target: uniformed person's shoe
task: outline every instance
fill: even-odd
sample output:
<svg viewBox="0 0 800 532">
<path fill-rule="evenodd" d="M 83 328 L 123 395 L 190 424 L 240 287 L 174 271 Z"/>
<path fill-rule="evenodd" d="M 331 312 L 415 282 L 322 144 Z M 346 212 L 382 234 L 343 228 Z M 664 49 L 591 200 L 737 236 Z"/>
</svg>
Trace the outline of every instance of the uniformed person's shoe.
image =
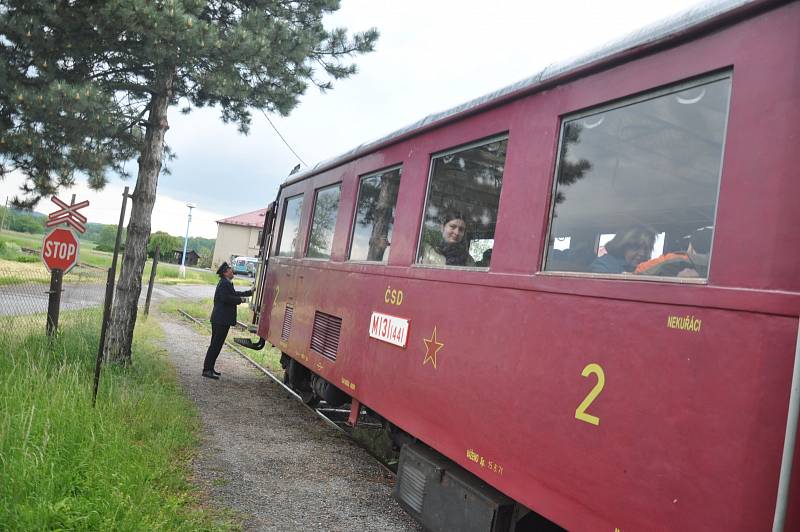
<svg viewBox="0 0 800 532">
<path fill-rule="evenodd" d="M 217 370 L 213 370 L 211 371 L 215 374 L 213 375 L 220 376 L 221 374 L 221 372 L 215 371 Z"/>
<path fill-rule="evenodd" d="M 219 376 L 215 374 L 216 373 L 212 370 L 203 370 L 202 375 L 204 377 L 214 379 L 219 379 Z"/>
</svg>

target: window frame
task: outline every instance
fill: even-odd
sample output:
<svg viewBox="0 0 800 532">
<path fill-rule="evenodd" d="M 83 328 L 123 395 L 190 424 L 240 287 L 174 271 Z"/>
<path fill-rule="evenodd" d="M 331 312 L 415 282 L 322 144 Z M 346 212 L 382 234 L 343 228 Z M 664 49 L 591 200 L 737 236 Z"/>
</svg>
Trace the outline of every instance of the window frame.
<svg viewBox="0 0 800 532">
<path fill-rule="evenodd" d="M 733 89 L 733 70 L 728 68 L 723 70 L 709 73 L 638 93 L 627 97 L 623 97 L 574 112 L 561 114 L 559 128 L 555 162 L 550 182 L 550 205 L 546 222 L 546 231 L 535 275 L 614 280 L 656 281 L 662 283 L 708 285 L 711 274 L 712 255 L 714 247 L 713 240 L 709 252 L 709 263 L 706 278 L 696 278 L 666 277 L 648 275 L 616 274 L 587 272 L 570 272 L 545 269 L 553 227 L 553 217 L 557 192 L 557 179 L 560 168 L 565 125 L 568 122 L 627 107 L 675 93 L 727 79 L 730 80 L 727 102 L 727 107 L 723 124 L 723 136 L 713 217 L 714 237 L 716 233 L 720 193 L 731 110 L 730 106 Z"/>
<path fill-rule="evenodd" d="M 342 180 L 337 182 L 321 186 L 313 190 L 314 194 L 313 203 L 310 215 L 308 227 L 306 233 L 306 243 L 302 258 L 304 259 L 318 261 L 330 261 L 333 254 L 333 246 L 336 235 L 336 226 L 338 222 L 338 215 L 341 208 L 341 201 L 343 185 Z M 334 187 L 339 187 L 339 203 L 336 212 L 336 218 L 332 229 L 333 233 L 331 239 L 331 250 L 330 254 L 327 258 L 319 257 L 312 257 L 308 255 L 309 250 L 311 243 L 311 237 L 314 227 L 314 218 L 318 201 L 318 194 L 323 191 Z"/>
<path fill-rule="evenodd" d="M 283 240 L 283 230 L 284 232 L 286 214 L 288 210 L 288 203 L 289 201 L 298 197 L 302 197 L 304 202 L 304 192 L 301 192 L 283 199 L 283 210 L 281 218 L 279 237 L 277 240 L 274 256 L 278 258 L 292 258 L 296 255 L 297 249 L 290 255 L 281 255 L 280 253 Z M 301 210 L 298 220 L 298 235 L 301 235 L 302 217 L 302 205 Z"/>
<path fill-rule="evenodd" d="M 486 137 L 450 148 L 429 154 L 428 175 L 424 200 L 418 234 L 417 243 L 413 260 L 412 267 L 430 268 L 441 270 L 452 270 L 486 272 L 490 270 L 491 265 L 486 267 L 472 266 L 463 266 L 445 265 L 427 264 L 419 262 L 421 254 L 421 247 L 432 181 L 433 163 L 434 159 L 457 153 L 481 146 L 504 140 L 508 142 L 510 135 L 509 130 L 504 132 Z M 498 196 L 498 221 L 500 218 L 500 199 Z M 505 177 L 505 168 L 506 160 L 504 160 L 503 167 L 503 173 Z M 506 159 L 508 151 L 508 144 L 506 150 Z"/>
<path fill-rule="evenodd" d="M 361 264 L 371 264 L 384 265 L 388 264 L 388 258 L 384 261 L 373 261 L 367 260 L 351 259 L 352 249 L 357 221 L 359 201 L 361 197 L 361 182 L 366 179 L 391 172 L 395 170 L 399 170 L 400 185 L 398 185 L 398 199 L 399 197 L 399 188 L 402 184 L 403 166 L 402 162 L 394 165 L 367 173 L 358 176 L 357 185 L 357 195 L 352 218 L 351 228 L 349 234 L 349 238 L 347 250 L 347 257 L 346 262 Z M 397 207 L 397 203 L 395 203 L 395 212 Z"/>
</svg>

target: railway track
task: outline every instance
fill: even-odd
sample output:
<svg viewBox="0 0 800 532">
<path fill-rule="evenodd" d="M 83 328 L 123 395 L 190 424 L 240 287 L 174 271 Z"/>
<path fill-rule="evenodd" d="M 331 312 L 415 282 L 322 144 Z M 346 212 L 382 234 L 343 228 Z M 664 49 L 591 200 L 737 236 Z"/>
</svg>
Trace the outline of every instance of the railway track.
<svg viewBox="0 0 800 532">
<path fill-rule="evenodd" d="M 286 385 L 282 379 L 250 357 L 232 342 L 226 339 L 226 345 L 254 367 L 280 386 L 293 398 L 305 408 L 311 411 L 327 424 L 347 436 L 350 440 L 370 454 L 379 464 L 388 478 L 394 478 L 396 474 L 396 464 L 389 463 L 382 458 L 372 449 L 354 436 L 353 428 L 346 423 L 350 410 L 347 408 L 332 408 L 322 401 L 315 407 L 308 406 L 297 393 Z M 362 407 L 357 425 L 359 430 L 372 431 L 383 431 L 383 425 L 369 420 L 369 413 Z M 181 308 L 177 310 L 182 316 L 206 329 L 210 329 L 206 323 L 192 316 Z M 239 323 L 240 328 L 244 324 Z M 242 327 L 246 330 L 246 326 Z"/>
</svg>

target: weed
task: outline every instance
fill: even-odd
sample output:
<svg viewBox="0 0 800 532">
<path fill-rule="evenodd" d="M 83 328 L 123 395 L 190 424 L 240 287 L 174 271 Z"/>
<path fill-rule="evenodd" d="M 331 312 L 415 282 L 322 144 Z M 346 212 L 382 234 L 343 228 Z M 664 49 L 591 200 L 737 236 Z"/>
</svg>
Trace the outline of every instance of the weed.
<svg viewBox="0 0 800 532">
<path fill-rule="evenodd" d="M 91 407 L 92 377 L 99 336 L 100 309 L 71 312 L 62 315 L 61 332 L 55 339 L 48 339 L 38 330 L 12 335 L 0 330 L 0 464 L 0 527 L 15 530 L 74 529 L 91 530 L 203 530 L 236 528 L 228 518 L 200 507 L 198 491 L 188 483 L 188 459 L 197 443 L 198 418 L 191 402 L 183 395 L 175 379 L 174 370 L 152 340 L 162 334 L 155 320 L 140 320 L 135 331 L 132 367 L 105 366 L 95 410 Z"/>
</svg>

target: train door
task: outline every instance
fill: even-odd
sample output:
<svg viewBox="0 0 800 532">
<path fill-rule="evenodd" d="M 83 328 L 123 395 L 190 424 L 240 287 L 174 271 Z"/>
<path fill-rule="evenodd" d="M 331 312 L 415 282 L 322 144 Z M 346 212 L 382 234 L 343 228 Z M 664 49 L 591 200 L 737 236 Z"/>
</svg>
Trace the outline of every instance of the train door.
<svg viewBox="0 0 800 532">
<path fill-rule="evenodd" d="M 270 249 L 272 241 L 276 209 L 276 203 L 274 202 L 268 206 L 259 241 L 258 263 L 256 267 L 254 292 L 251 302 L 251 308 L 253 312 L 252 325 L 260 325 L 262 305 L 267 272 Z"/>
</svg>

